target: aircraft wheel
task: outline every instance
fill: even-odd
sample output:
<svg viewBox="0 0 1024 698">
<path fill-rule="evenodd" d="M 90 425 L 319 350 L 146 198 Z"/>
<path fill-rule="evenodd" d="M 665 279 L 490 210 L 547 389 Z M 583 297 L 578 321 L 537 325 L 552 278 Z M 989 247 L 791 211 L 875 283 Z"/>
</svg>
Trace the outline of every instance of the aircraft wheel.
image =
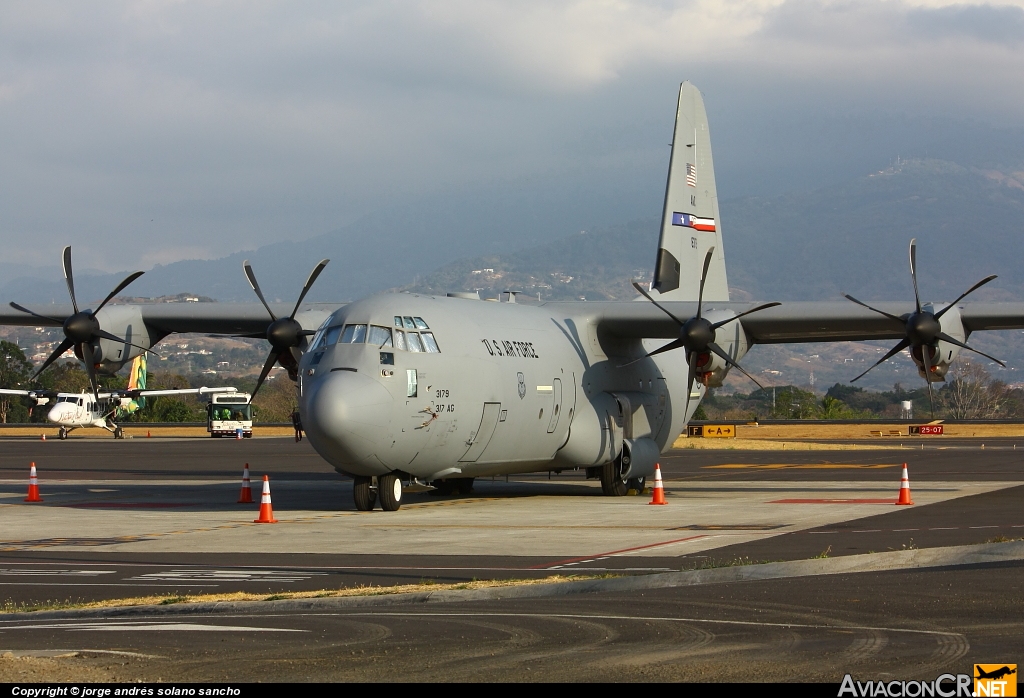
<svg viewBox="0 0 1024 698">
<path fill-rule="evenodd" d="M 381 507 L 384 511 L 396 511 L 400 508 L 402 496 L 402 482 L 398 475 L 393 473 L 389 473 L 378 477 L 378 496 L 380 501 Z"/>
<path fill-rule="evenodd" d="M 634 490 L 638 494 L 642 494 L 646 486 L 646 477 L 640 477 L 638 478 L 630 478 L 627 482 L 628 490 Z"/>
<path fill-rule="evenodd" d="M 622 477 L 622 467 L 619 458 L 614 461 L 606 464 L 602 467 L 601 474 L 601 480 L 603 493 L 607 496 L 624 496 L 628 489 L 627 484 Z"/>
<path fill-rule="evenodd" d="M 376 503 L 377 495 L 375 489 L 371 487 L 371 483 L 372 478 L 368 476 L 354 476 L 353 491 L 354 502 L 357 510 L 362 511 L 372 511 Z"/>
<path fill-rule="evenodd" d="M 68 431 L 65 427 L 61 427 L 58 432 L 58 436 L 60 440 L 66 440 L 68 435 Z"/>
</svg>

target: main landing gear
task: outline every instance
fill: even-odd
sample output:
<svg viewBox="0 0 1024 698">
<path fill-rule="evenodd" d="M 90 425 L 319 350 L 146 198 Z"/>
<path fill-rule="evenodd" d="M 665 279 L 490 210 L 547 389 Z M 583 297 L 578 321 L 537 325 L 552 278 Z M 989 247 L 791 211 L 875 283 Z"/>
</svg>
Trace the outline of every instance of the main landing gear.
<svg viewBox="0 0 1024 698">
<path fill-rule="evenodd" d="M 631 492 L 638 493 L 643 492 L 646 482 L 645 477 L 623 479 L 623 475 L 629 468 L 629 464 L 623 464 L 621 456 L 614 461 L 601 466 L 600 476 L 603 493 L 608 496 L 623 496 Z"/>
<path fill-rule="evenodd" d="M 401 479 L 395 472 L 373 478 L 367 476 L 354 476 L 353 491 L 353 497 L 356 508 L 360 511 L 372 511 L 379 497 L 382 510 L 387 511 L 397 511 L 401 505 L 403 487 Z"/>
</svg>

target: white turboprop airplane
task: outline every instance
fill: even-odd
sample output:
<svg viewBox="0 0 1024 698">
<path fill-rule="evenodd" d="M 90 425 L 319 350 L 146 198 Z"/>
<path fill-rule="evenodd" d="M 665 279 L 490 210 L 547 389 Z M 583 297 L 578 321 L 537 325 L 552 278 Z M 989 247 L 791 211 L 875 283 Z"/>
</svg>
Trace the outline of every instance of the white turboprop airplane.
<svg viewBox="0 0 1024 698">
<path fill-rule="evenodd" d="M 47 420 L 59 426 L 59 438 L 63 440 L 73 430 L 84 427 L 96 427 L 108 430 L 118 439 L 124 438 L 122 427 L 114 423 L 112 418 L 118 408 L 126 408 L 135 398 L 187 394 L 233 393 L 238 391 L 233 387 L 218 387 L 212 388 L 203 387 L 191 389 L 144 390 L 114 390 L 95 394 L 87 392 L 79 393 L 63 393 L 47 390 L 22 390 L 0 389 L 0 394 L 24 396 L 35 399 L 38 405 L 46 405 L 52 401 L 56 402 L 47 414 Z"/>
</svg>

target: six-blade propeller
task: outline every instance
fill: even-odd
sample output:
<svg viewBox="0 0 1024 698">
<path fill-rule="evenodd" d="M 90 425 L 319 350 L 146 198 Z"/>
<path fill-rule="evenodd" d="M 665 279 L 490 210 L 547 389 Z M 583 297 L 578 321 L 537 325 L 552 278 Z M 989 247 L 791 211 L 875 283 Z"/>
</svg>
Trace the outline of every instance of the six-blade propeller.
<svg viewBox="0 0 1024 698">
<path fill-rule="evenodd" d="M 712 353 L 716 354 L 728 365 L 734 367 L 763 389 L 762 385 L 715 342 L 717 329 L 744 316 L 781 304 L 777 301 L 763 304 L 721 321 L 712 323 L 702 316 L 702 303 L 705 284 L 714 249 L 710 247 L 706 255 L 700 280 L 696 315 L 684 322 L 652 298 L 635 280 L 632 284 L 636 290 L 675 321 L 680 327 L 680 334 L 679 338 L 651 352 L 631 363 L 645 359 L 655 355 L 681 348 L 686 350 L 688 369 L 686 400 L 684 407 L 684 415 L 687 411 L 693 384 L 696 378 L 699 357 Z"/>
<path fill-rule="evenodd" d="M 315 334 L 315 330 L 304 330 L 299 322 L 294 318 L 304 298 L 317 278 L 328 263 L 330 259 L 323 259 L 313 269 L 306 282 L 290 315 L 279 319 L 271 309 L 264 297 L 248 260 L 244 261 L 243 268 L 250 285 L 270 315 L 272 321 L 268 327 L 265 336 L 271 345 L 271 349 L 251 396 L 254 397 L 272 368 L 279 360 L 283 366 L 291 371 L 297 370 L 297 364 L 302 355 L 299 350 L 303 337 Z M 252 335 L 258 337 L 263 335 Z"/>
<path fill-rule="evenodd" d="M 933 368 L 934 353 L 939 340 L 979 354 L 1005 367 L 1002 361 L 973 348 L 942 331 L 939 320 L 949 310 L 954 307 L 966 296 L 997 277 L 993 275 L 986 277 L 961 294 L 957 299 L 936 313 L 923 309 L 919 295 L 916 271 L 916 239 L 912 239 L 909 247 L 910 268 L 915 296 L 915 311 L 899 317 L 873 307 L 847 294 L 843 295 L 853 302 L 888 318 L 904 328 L 905 337 L 878 361 L 850 382 L 856 381 L 874 368 L 908 347 L 923 362 L 931 412 L 934 418 L 934 403 L 930 377 Z"/>
<path fill-rule="evenodd" d="M 94 395 L 98 401 L 98 387 L 96 375 L 96 364 L 93 344 L 100 339 L 104 339 L 132 346 L 145 351 L 151 351 L 147 348 L 136 345 L 101 328 L 96 315 L 108 302 L 126 287 L 145 272 L 138 271 L 127 276 L 94 310 L 80 310 L 77 302 L 74 285 L 71 251 L 71 246 L 66 246 L 63 251 L 63 269 L 74 312 L 73 314 L 63 319 L 44 316 L 13 302 L 9 305 L 17 310 L 38 318 L 42 324 L 62 327 L 66 338 L 61 343 L 50 355 L 33 376 L 33 380 L 69 349 L 74 348 L 85 364 L 86 369 Z"/>
</svg>

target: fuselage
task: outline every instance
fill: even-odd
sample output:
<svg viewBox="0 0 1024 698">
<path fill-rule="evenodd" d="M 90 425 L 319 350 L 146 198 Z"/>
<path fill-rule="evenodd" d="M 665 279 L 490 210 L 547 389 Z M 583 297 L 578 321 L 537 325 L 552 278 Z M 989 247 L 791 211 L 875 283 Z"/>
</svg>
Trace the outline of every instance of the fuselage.
<svg viewBox="0 0 1024 698">
<path fill-rule="evenodd" d="M 105 415 L 109 412 L 108 401 L 102 399 L 97 403 L 93 395 L 89 394 L 73 394 L 59 393 L 56 402 L 47 413 L 47 421 L 66 427 L 76 427 L 93 426 L 104 427 L 106 423 Z"/>
<path fill-rule="evenodd" d="M 406 294 L 381 294 L 341 307 L 328 318 L 300 361 L 299 400 L 304 427 L 314 448 L 341 473 L 373 477 L 395 471 L 421 478 L 463 477 L 593 466 L 614 460 L 624 439 L 651 439 L 664 450 L 685 426 L 686 415 L 673 411 L 671 395 L 685 392 L 686 366 L 682 352 L 622 365 L 646 351 L 639 339 L 617 343 L 612 350 L 593 333 L 587 303 L 531 305 Z"/>
</svg>

